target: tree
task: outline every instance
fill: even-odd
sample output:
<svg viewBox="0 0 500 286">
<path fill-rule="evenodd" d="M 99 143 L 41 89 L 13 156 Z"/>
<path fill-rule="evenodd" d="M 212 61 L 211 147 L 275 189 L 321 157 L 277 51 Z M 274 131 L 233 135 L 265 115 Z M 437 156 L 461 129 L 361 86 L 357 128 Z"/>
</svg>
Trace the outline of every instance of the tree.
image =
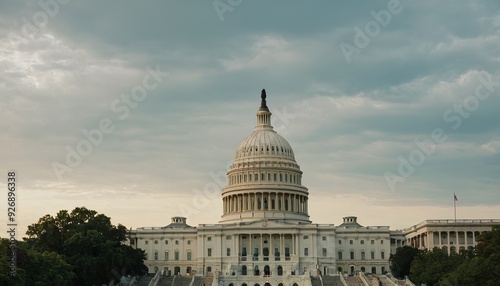
<svg viewBox="0 0 500 286">
<path fill-rule="evenodd" d="M 398 247 L 395 254 L 391 254 L 390 259 L 391 266 L 391 271 L 394 276 L 402 279 L 410 274 L 410 268 L 415 256 L 417 256 L 420 251 L 416 248 L 408 246 Z"/>
<path fill-rule="evenodd" d="M 411 281 L 418 285 L 421 284 L 425 284 L 429 286 L 437 285 L 449 273 L 458 267 L 464 260 L 466 256 L 453 253 L 449 255 L 439 248 L 435 248 L 431 251 L 421 251 L 414 259 L 410 268 L 410 277 Z"/>
<path fill-rule="evenodd" d="M 475 255 L 469 256 L 453 271 L 448 274 L 439 285 L 445 286 L 458 285 L 471 285 L 492 286 L 497 285 L 500 280 L 500 227 L 494 227 L 492 231 L 484 232 L 478 237 L 478 243 L 476 247 Z"/>
<path fill-rule="evenodd" d="M 59 254 L 70 265 L 75 275 L 72 285 L 101 285 L 118 278 L 112 273 L 129 274 L 143 274 L 148 270 L 144 265 L 145 253 L 141 250 L 122 244 L 126 237 L 126 228 L 122 225 L 115 226 L 111 224 L 110 218 L 95 211 L 80 207 L 70 212 L 63 210 L 59 211 L 56 216 L 46 215 L 36 223 L 29 226 L 27 232 L 29 245 L 39 252 L 48 254 L 43 259 L 47 259 L 51 252 Z"/>
</svg>

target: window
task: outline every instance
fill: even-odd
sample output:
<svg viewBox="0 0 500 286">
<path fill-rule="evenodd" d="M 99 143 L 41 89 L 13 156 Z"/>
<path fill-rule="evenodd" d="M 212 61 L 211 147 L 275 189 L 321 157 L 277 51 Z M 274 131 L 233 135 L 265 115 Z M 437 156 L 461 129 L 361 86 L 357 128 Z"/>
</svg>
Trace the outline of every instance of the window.
<svg viewBox="0 0 500 286">
<path fill-rule="evenodd" d="M 338 259 L 340 260 L 344 259 L 342 257 L 342 252 L 339 251 L 338 254 Z"/>
<path fill-rule="evenodd" d="M 258 174 L 255 174 L 254 177 L 254 181 L 258 181 Z"/>
<path fill-rule="evenodd" d="M 188 251 L 187 254 L 187 260 L 191 261 L 190 260 L 192 259 L 192 255 L 191 251 Z"/>
<path fill-rule="evenodd" d="M 353 244 L 353 240 L 350 240 L 350 244 L 352 245 Z"/>
<path fill-rule="evenodd" d="M 154 254 L 154 260 L 158 260 L 158 251 L 155 251 Z"/>
<path fill-rule="evenodd" d="M 268 181 L 271 181 L 271 175 L 272 174 L 268 173 Z"/>
<path fill-rule="evenodd" d="M 264 173 L 261 173 L 261 181 L 264 181 L 265 180 L 265 176 Z"/>
<path fill-rule="evenodd" d="M 381 244 L 385 243 L 384 242 L 383 238 L 382 240 L 381 238 Z"/>
<path fill-rule="evenodd" d="M 227 248 L 227 256 L 230 256 L 231 254 L 231 249 L 229 248 Z"/>
<path fill-rule="evenodd" d="M 354 253 L 352 250 L 350 253 L 350 259 L 353 260 L 354 258 Z"/>
<path fill-rule="evenodd" d="M 303 237 L 304 240 L 307 240 L 308 238 L 307 234 L 306 236 L 305 234 Z"/>
<path fill-rule="evenodd" d="M 164 260 L 167 261 L 169 260 L 169 252 L 165 252 L 164 255 Z"/>
<path fill-rule="evenodd" d="M 232 237 L 229 235 L 227 235 L 226 238 L 226 240 L 231 240 Z"/>
<path fill-rule="evenodd" d="M 381 259 L 385 259 L 385 254 L 382 250 L 381 255 Z"/>
<path fill-rule="evenodd" d="M 210 257 L 212 256 L 212 250 L 213 249 L 209 248 L 207 250 L 207 256 Z"/>
<path fill-rule="evenodd" d="M 281 173 L 279 174 L 280 182 L 284 181 L 283 180 L 283 177 Z"/>
<path fill-rule="evenodd" d="M 189 246 L 191 244 L 191 240 L 188 240 L 187 243 Z"/>
<path fill-rule="evenodd" d="M 371 240 L 371 244 L 374 244 L 374 240 Z"/>
<path fill-rule="evenodd" d="M 211 272 L 211 267 L 209 265 L 207 268 L 207 272 Z"/>
<path fill-rule="evenodd" d="M 179 251 L 175 251 L 174 256 L 175 254 L 175 260 L 179 260 Z"/>
<path fill-rule="evenodd" d="M 340 240 L 338 240 L 338 244 L 341 245 L 342 243 L 342 241 Z"/>
<path fill-rule="evenodd" d="M 277 181 L 277 175 L 278 174 L 274 173 L 274 181 Z"/>
<path fill-rule="evenodd" d="M 371 259 L 375 259 L 375 253 L 373 250 L 371 253 Z"/>
<path fill-rule="evenodd" d="M 323 257 L 327 257 L 327 248 L 323 248 L 322 251 Z"/>
<path fill-rule="evenodd" d="M 304 256 L 308 256 L 308 248 L 304 248 Z"/>
<path fill-rule="evenodd" d="M 361 260 L 365 260 L 365 253 L 363 250 L 361 253 Z"/>
<path fill-rule="evenodd" d="M 146 240 L 145 243 L 146 245 L 150 242 Z"/>
<path fill-rule="evenodd" d="M 362 240 L 361 239 L 360 244 L 364 244 L 364 240 Z"/>
<path fill-rule="evenodd" d="M 324 241 L 326 241 L 326 236 L 323 236 L 322 239 Z"/>
<path fill-rule="evenodd" d="M 165 244 L 168 244 L 168 240 L 165 240 Z"/>
<path fill-rule="evenodd" d="M 212 241 L 212 237 L 207 237 L 207 241 Z"/>
<path fill-rule="evenodd" d="M 154 244 L 158 244 L 158 240 L 156 240 L 155 239 Z"/>
<path fill-rule="evenodd" d="M 177 241 L 176 239 L 175 244 L 178 245 L 179 243 L 178 239 Z"/>
</svg>

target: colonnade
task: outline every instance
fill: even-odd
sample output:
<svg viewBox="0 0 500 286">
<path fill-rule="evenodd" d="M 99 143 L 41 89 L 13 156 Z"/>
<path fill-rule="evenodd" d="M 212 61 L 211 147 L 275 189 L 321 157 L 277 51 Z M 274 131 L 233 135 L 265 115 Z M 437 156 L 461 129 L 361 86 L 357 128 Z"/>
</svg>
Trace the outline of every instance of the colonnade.
<svg viewBox="0 0 500 286">
<path fill-rule="evenodd" d="M 431 249 L 435 247 L 438 247 L 445 250 L 449 253 L 452 251 L 457 252 L 457 246 L 459 250 L 464 250 L 468 248 L 476 245 L 476 237 L 481 233 L 478 231 L 468 231 L 464 230 L 462 231 L 459 230 L 455 231 L 430 231 L 424 232 L 409 238 L 407 238 L 407 245 L 418 248 L 426 248 Z"/>
<path fill-rule="evenodd" d="M 308 214 L 308 199 L 307 195 L 284 193 L 286 192 L 255 192 L 251 193 L 245 192 L 247 193 L 230 195 L 223 197 L 223 214 L 238 212 L 251 211 L 285 211 Z"/>
<path fill-rule="evenodd" d="M 242 261 L 272 261 L 289 260 L 291 256 L 297 255 L 299 252 L 299 234 L 291 233 L 250 233 L 248 234 L 240 234 L 236 235 L 236 243 L 235 248 L 239 250 L 239 254 Z"/>
</svg>

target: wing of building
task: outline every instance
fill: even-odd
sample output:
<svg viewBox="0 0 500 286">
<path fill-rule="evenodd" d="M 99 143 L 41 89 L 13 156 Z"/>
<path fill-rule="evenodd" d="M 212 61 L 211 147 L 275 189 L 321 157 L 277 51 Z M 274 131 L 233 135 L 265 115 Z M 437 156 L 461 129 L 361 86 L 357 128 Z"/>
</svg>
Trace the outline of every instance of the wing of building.
<svg viewBox="0 0 500 286">
<path fill-rule="evenodd" d="M 406 240 L 402 231 L 393 231 L 387 226 L 361 226 L 353 215 L 344 217 L 341 225 L 311 223 L 308 212 L 309 190 L 301 184 L 303 174 L 290 144 L 274 130 L 271 124 L 271 113 L 267 106 L 265 90 L 261 95 L 261 103 L 257 113 L 257 123 L 252 133 L 237 146 L 234 161 L 227 173 L 228 184 L 222 191 L 222 215 L 219 223 L 189 226 L 185 217 L 173 217 L 169 225 L 162 227 L 141 227 L 129 232 L 129 244 L 146 252 L 147 258 L 146 265 L 151 273 L 159 271 L 165 275 L 189 275 L 211 277 L 219 285 L 237 286 L 256 285 L 311 285 L 310 276 L 334 276 L 340 273 L 352 275 L 358 272 L 383 273 L 389 271 L 389 256 L 399 247 L 404 245 Z"/>
</svg>

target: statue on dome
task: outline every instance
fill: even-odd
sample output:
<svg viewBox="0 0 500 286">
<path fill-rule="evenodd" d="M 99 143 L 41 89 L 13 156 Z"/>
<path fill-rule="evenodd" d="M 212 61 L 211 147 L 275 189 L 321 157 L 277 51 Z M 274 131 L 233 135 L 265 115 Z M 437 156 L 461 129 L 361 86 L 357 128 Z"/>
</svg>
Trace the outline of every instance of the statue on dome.
<svg viewBox="0 0 500 286">
<path fill-rule="evenodd" d="M 261 108 L 267 108 L 266 101 L 266 92 L 264 88 L 261 93 L 261 100 L 262 98 L 261 104 Z"/>
</svg>

